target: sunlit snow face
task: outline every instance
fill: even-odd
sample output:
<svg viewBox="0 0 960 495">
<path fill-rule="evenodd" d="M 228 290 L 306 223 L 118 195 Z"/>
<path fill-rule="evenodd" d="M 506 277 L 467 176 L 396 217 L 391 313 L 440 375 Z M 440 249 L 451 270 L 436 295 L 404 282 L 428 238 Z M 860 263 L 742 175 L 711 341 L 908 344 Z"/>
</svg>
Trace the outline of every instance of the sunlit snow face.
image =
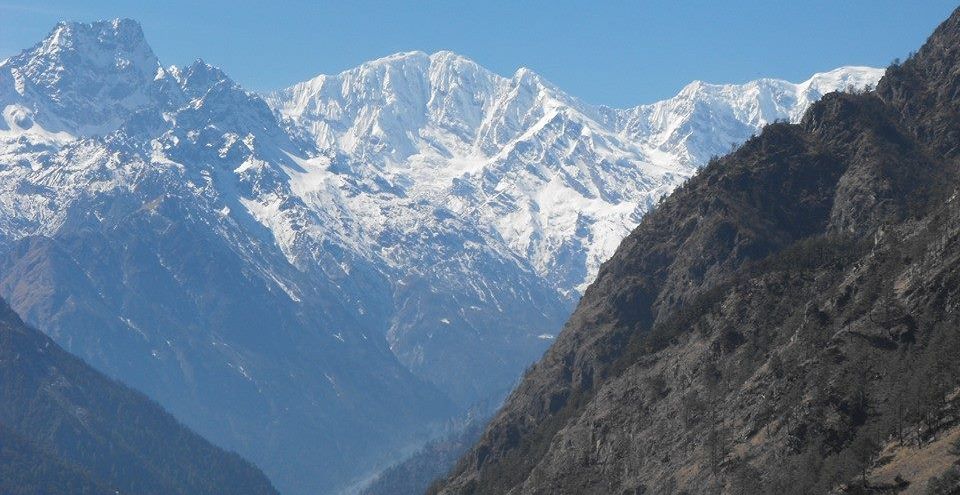
<svg viewBox="0 0 960 495">
<path fill-rule="evenodd" d="M 762 80 L 742 85 L 691 84 L 673 99 L 623 110 L 585 105 L 525 68 L 510 77 L 502 77 L 448 51 L 430 55 L 414 52 L 390 56 L 333 76 L 323 75 L 267 97 L 276 112 L 314 140 L 318 148 L 344 154 L 352 174 L 365 176 L 368 184 L 387 183 L 397 186 L 405 197 L 427 198 L 429 204 L 439 203 L 473 222 L 494 228 L 492 233 L 562 291 L 573 294 L 583 289 L 622 239 L 656 201 L 714 156 L 725 154 L 770 121 L 798 119 L 807 106 L 825 92 L 851 84 L 860 88 L 875 83 L 882 71 L 866 68 L 845 68 L 817 76 L 799 85 L 777 80 Z M 380 228 L 392 221 L 389 215 L 371 217 Z M 300 179 L 299 183 L 321 183 L 320 178 Z"/>
</svg>

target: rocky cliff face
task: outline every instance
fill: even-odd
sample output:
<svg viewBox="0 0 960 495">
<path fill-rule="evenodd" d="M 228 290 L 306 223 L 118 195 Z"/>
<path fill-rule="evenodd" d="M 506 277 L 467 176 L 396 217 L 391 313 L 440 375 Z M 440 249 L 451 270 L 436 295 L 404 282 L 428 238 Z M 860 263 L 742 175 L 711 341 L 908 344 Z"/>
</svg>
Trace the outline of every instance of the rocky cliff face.
<svg viewBox="0 0 960 495">
<path fill-rule="evenodd" d="M 945 446 L 959 435 L 957 408 L 960 283 L 957 133 L 960 73 L 960 10 L 942 24 L 915 57 L 888 70 L 875 92 L 830 95 L 814 105 L 797 125 L 773 124 L 734 153 L 713 162 L 649 213 L 601 270 L 553 346 L 525 377 L 479 441 L 435 491 L 442 493 L 802 493 L 941 490 L 955 481 L 951 466 L 958 454 Z"/>
</svg>

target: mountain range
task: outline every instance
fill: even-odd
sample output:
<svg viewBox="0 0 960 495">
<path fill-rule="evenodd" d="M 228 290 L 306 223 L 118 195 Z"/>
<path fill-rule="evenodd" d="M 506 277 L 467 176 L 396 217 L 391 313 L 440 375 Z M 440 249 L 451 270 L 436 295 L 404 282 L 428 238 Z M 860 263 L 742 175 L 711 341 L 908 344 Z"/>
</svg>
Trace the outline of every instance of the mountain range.
<svg viewBox="0 0 960 495">
<path fill-rule="evenodd" d="M 797 123 L 772 123 L 732 153 L 712 161 L 647 214 L 602 267 L 549 351 L 532 367 L 481 436 L 448 476 L 427 493 L 460 494 L 709 493 L 740 494 L 960 494 L 960 256 L 960 12 L 957 8 L 914 55 L 889 67 L 875 90 L 828 94 L 808 108 Z"/>
<path fill-rule="evenodd" d="M 830 91 L 871 87 L 882 74 L 876 69 L 853 67 L 816 75 L 800 84 L 768 79 L 737 85 L 690 84 L 673 99 L 624 110 L 586 104 L 560 90 L 527 68 L 503 78 L 454 53 L 402 53 L 262 96 L 246 91 L 219 69 L 201 61 L 182 67 L 161 65 L 136 22 L 120 19 L 90 23 L 62 22 L 43 41 L 0 64 L 0 293 L 26 321 L 102 372 L 146 393 L 199 433 L 257 463 L 284 494 L 329 493 L 348 488 L 437 433 L 449 419 L 470 405 L 507 394 L 524 368 L 542 354 L 599 268 L 625 236 L 660 199 L 695 174 L 712 156 L 725 154 L 772 121 L 797 121 L 809 105 Z"/>
</svg>

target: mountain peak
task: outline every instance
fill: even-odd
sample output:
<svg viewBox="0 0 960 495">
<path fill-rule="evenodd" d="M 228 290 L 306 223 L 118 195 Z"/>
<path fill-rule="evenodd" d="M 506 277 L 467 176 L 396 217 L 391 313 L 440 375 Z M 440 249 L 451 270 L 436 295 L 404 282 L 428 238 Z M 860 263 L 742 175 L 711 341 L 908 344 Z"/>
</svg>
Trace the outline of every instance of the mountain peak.
<svg viewBox="0 0 960 495">
<path fill-rule="evenodd" d="M 430 58 L 428 54 L 422 51 L 416 50 L 417 51 L 399 52 L 366 62 L 362 64 L 358 67 L 341 72 L 343 74 L 377 68 L 386 67 L 405 66 L 409 64 L 417 64 L 428 65 Z"/>
<path fill-rule="evenodd" d="M 797 86 L 802 90 L 814 89 L 821 94 L 828 92 L 825 88 L 844 90 L 849 87 L 860 88 L 872 87 L 880 78 L 884 74 L 884 69 L 861 66 L 846 66 L 824 72 L 814 74 L 812 77 Z"/>
<path fill-rule="evenodd" d="M 448 50 L 440 50 L 430 55 L 430 59 L 441 60 L 462 60 L 467 61 L 472 63 L 472 61 L 465 57 L 455 52 Z"/>
<path fill-rule="evenodd" d="M 233 85 L 233 81 L 220 68 L 206 62 L 198 57 L 195 61 L 185 68 L 178 71 L 178 81 L 182 89 L 186 92 L 189 97 L 194 97 L 201 96 L 214 86 L 222 82 Z"/>
<path fill-rule="evenodd" d="M 32 56 L 59 53 L 65 51 L 81 51 L 86 53 L 105 50 L 120 53 L 126 52 L 145 51 L 152 55 L 152 51 L 147 44 L 142 28 L 136 20 L 122 18 L 116 18 L 111 20 L 103 20 L 86 23 L 61 21 L 54 28 L 47 37 L 31 50 L 24 51 Z"/>
<path fill-rule="evenodd" d="M 513 79 L 516 81 L 523 83 L 538 84 L 543 82 L 541 76 L 528 67 L 520 67 L 514 72 Z"/>
<path fill-rule="evenodd" d="M 697 93 L 703 90 L 708 85 L 705 81 L 699 80 L 694 80 L 687 84 L 682 88 L 678 94 L 678 96 L 683 95 L 692 95 Z"/>
<path fill-rule="evenodd" d="M 59 22 L 43 41 L 0 64 L 0 88 L 9 87 L 9 81 L 13 81 L 14 92 L 0 90 L 0 104 L 18 104 L 33 113 L 36 122 L 48 131 L 64 131 L 74 135 L 102 134 L 111 131 L 132 113 L 140 109 L 150 101 L 148 94 L 155 90 L 154 81 L 162 70 L 138 23 L 129 19 L 114 19 L 89 23 L 75 22 Z"/>
<path fill-rule="evenodd" d="M 500 79 L 500 77 L 487 69 L 473 60 L 469 58 L 454 52 L 446 50 L 442 50 L 429 55 L 430 61 L 431 72 L 435 73 L 444 72 L 450 75 L 454 75 L 461 77 L 471 74 L 484 77 L 491 79 Z"/>
<path fill-rule="evenodd" d="M 482 66 L 470 58 L 449 50 L 440 50 L 429 55 L 432 65 L 443 65 L 459 67 L 466 66 L 482 68 Z"/>
</svg>

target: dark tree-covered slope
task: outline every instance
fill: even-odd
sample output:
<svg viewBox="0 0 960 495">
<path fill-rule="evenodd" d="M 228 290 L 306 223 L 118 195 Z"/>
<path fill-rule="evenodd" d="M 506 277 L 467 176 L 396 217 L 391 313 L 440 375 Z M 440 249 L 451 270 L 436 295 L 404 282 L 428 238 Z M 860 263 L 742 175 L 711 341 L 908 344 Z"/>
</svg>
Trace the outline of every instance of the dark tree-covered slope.
<svg viewBox="0 0 960 495">
<path fill-rule="evenodd" d="M 65 462 L 53 454 L 45 452 L 4 426 L 0 424 L 0 490 L 7 495 L 86 495 L 111 493 L 107 487 L 96 482 L 85 471 L 78 467 Z"/>
<path fill-rule="evenodd" d="M 96 494 L 276 494 L 269 481 L 260 471 L 237 455 L 220 450 L 186 428 L 146 397 L 107 378 L 64 351 L 43 334 L 26 326 L 4 301 L 0 301 L 0 494 Z"/>
<path fill-rule="evenodd" d="M 960 12 L 955 12 L 911 59 L 890 68 L 874 93 L 829 95 L 809 110 L 799 125 L 773 124 L 732 154 L 714 162 L 649 213 L 603 268 L 551 349 L 526 376 L 476 444 L 432 491 L 443 493 L 537 494 L 624 493 L 945 493 L 958 488 L 955 463 L 960 455 L 960 181 Z"/>
</svg>

